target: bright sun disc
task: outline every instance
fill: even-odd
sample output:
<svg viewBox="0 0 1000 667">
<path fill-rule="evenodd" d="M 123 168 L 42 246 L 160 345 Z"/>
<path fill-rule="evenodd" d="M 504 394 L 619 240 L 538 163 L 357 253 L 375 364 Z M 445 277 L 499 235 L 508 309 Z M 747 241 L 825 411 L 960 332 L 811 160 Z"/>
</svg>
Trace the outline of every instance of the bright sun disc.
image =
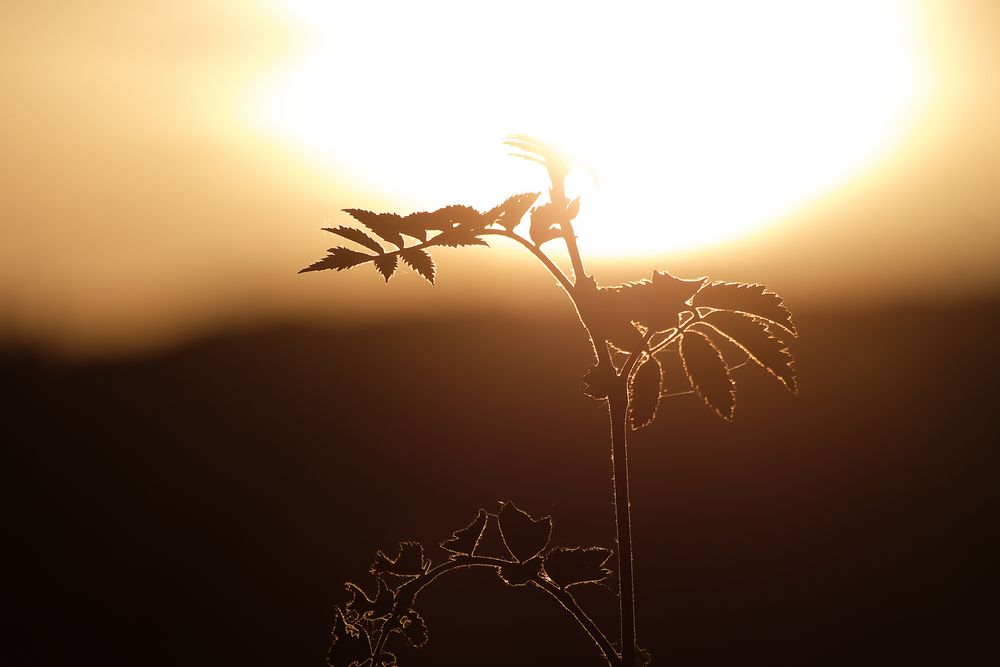
<svg viewBox="0 0 1000 667">
<path fill-rule="evenodd" d="M 570 148 L 600 175 L 599 188 L 576 178 L 586 201 L 578 226 L 585 252 L 616 255 L 670 251 L 727 241 L 775 221 L 795 207 L 850 178 L 891 146 L 915 115 L 925 89 L 914 4 L 906 0 L 870 0 L 810 3 L 794 0 L 621 3 L 614 4 L 507 2 L 483 6 L 468 2 L 338 3 L 301 1 L 268 3 L 268 8 L 296 29 L 300 45 L 252 88 L 247 118 L 255 129 L 419 209 L 460 202 L 487 208 L 512 192 L 541 189 L 543 174 L 527 162 L 502 159 L 501 137 L 523 132 Z"/>
</svg>

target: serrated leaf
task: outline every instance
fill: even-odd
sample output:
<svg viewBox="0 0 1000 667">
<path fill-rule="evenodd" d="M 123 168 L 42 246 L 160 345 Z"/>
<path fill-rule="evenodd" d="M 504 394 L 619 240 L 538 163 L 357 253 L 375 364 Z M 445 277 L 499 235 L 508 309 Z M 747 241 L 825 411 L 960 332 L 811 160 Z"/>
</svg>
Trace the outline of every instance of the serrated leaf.
<svg viewBox="0 0 1000 667">
<path fill-rule="evenodd" d="M 483 221 L 487 224 L 498 224 L 508 231 L 513 231 L 540 195 L 540 193 L 524 193 L 511 196 L 502 203 L 484 214 Z"/>
<path fill-rule="evenodd" d="M 334 270 L 339 271 L 353 267 L 367 261 L 373 260 L 376 256 L 356 251 L 343 247 L 330 248 L 328 255 L 322 259 L 300 270 L 298 273 L 325 270 Z"/>
<path fill-rule="evenodd" d="M 348 623 L 340 609 L 336 607 L 331 646 L 327 654 L 327 662 L 332 667 L 348 667 L 353 664 L 367 661 L 371 656 L 371 647 L 368 635 L 363 626 Z"/>
<path fill-rule="evenodd" d="M 735 386 L 722 355 L 709 338 L 697 330 L 689 329 L 682 335 L 679 345 L 679 351 L 685 372 L 696 392 L 715 413 L 727 421 L 732 421 L 735 403 Z"/>
<path fill-rule="evenodd" d="M 409 541 L 399 542 L 399 552 L 395 559 L 390 559 L 380 549 L 377 553 L 372 568 L 373 573 L 388 573 L 403 576 L 414 576 L 422 574 L 430 569 L 431 562 L 424 557 L 423 547 L 419 542 Z"/>
<path fill-rule="evenodd" d="M 510 552 L 519 562 L 523 563 L 533 558 L 542 552 L 550 539 L 552 527 L 551 517 L 547 516 L 537 520 L 515 506 L 513 502 L 509 501 L 502 504 L 502 508 L 498 515 L 500 531 L 504 543 Z"/>
<path fill-rule="evenodd" d="M 373 259 L 373 264 L 378 271 L 384 278 L 387 283 L 394 273 L 398 265 L 398 256 L 395 252 L 378 256 Z"/>
<path fill-rule="evenodd" d="M 610 370 L 598 365 L 590 368 L 584 375 L 582 379 L 584 393 L 592 398 L 600 400 L 608 397 L 610 393 L 614 379 L 613 373 Z"/>
<path fill-rule="evenodd" d="M 706 314 L 702 321 L 732 341 L 749 355 L 756 362 L 776 377 L 793 393 L 797 393 L 797 381 L 794 359 L 785 342 L 778 338 L 774 329 L 779 329 L 766 320 L 736 311 L 718 310 Z"/>
<path fill-rule="evenodd" d="M 655 358 L 646 357 L 646 361 L 639 366 L 632 377 L 629 394 L 629 416 L 632 429 L 637 430 L 647 425 L 653 421 L 660 398 L 662 379 L 662 371 L 659 363 Z"/>
<path fill-rule="evenodd" d="M 355 228 L 344 226 L 339 226 L 334 228 L 330 226 L 322 229 L 340 236 L 344 238 L 355 242 L 381 255 L 385 251 L 378 242 L 363 231 Z"/>
<path fill-rule="evenodd" d="M 513 563 L 502 566 L 498 570 L 498 575 L 505 584 L 512 586 L 521 586 L 525 585 L 535 577 L 541 570 L 543 561 L 541 557 L 534 557 L 522 563 Z"/>
<path fill-rule="evenodd" d="M 400 251 L 400 256 L 403 261 L 432 284 L 434 284 L 435 278 L 435 265 L 430 255 L 424 250 L 417 248 L 413 248 Z"/>
<path fill-rule="evenodd" d="M 474 553 L 486 526 L 488 518 L 488 514 L 481 508 L 476 517 L 469 525 L 462 529 L 453 532 L 453 536 L 439 544 L 442 548 L 456 554 L 460 554 L 470 556 Z"/>
<path fill-rule="evenodd" d="M 473 229 L 462 227 L 455 227 L 441 233 L 434 237 L 430 242 L 434 245 L 451 247 L 474 246 L 489 246 L 486 241 L 475 235 L 482 230 Z"/>
<path fill-rule="evenodd" d="M 356 209 L 345 209 L 343 210 L 387 242 L 394 244 L 401 250 L 405 245 L 401 235 L 404 231 L 401 217 L 394 213 L 374 213 L 366 210 Z"/>
<path fill-rule="evenodd" d="M 596 547 L 580 548 L 564 548 L 560 547 L 552 550 L 545 556 L 544 567 L 545 572 L 559 587 L 564 589 L 574 585 L 586 583 L 599 583 L 611 574 L 611 570 L 604 566 L 611 555 L 611 551 L 605 548 Z"/>
<path fill-rule="evenodd" d="M 701 289 L 692 299 L 692 304 L 697 307 L 739 311 L 763 318 L 780 326 L 790 332 L 793 336 L 797 336 L 797 331 L 792 320 L 792 314 L 786 307 L 778 294 L 767 290 L 765 286 L 753 283 L 712 282 Z"/>
<path fill-rule="evenodd" d="M 419 613 L 410 608 L 400 619 L 400 625 L 402 633 L 412 646 L 419 648 L 426 644 L 428 640 L 428 633 L 426 623 Z"/>
</svg>

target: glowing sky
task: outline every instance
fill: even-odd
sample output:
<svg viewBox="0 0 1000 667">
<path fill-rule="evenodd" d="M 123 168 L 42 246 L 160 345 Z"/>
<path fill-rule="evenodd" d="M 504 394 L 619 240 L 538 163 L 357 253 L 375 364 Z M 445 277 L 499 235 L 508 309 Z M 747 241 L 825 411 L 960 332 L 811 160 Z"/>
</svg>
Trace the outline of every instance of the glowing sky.
<svg viewBox="0 0 1000 667">
<path fill-rule="evenodd" d="M 510 132 L 534 133 L 561 142 L 601 171 L 600 190 L 582 178 L 581 248 L 606 282 L 641 277 L 653 270 L 766 282 L 797 302 L 951 298 L 998 291 L 1000 271 L 1000 3 L 984 0 L 657 3 L 657 13 L 626 2 L 599 14 L 588 5 L 477 4 L 96 0 L 82 3 L 1 3 L 0 8 L 1 155 L 0 338 L 84 350 L 133 349 L 231 323 L 395 315 L 434 308 L 517 307 L 559 297 L 541 273 L 511 247 L 441 252 L 441 279 L 433 293 L 414 276 L 400 276 L 387 288 L 374 274 L 294 275 L 331 245 L 319 226 L 347 221 L 339 209 L 350 207 L 405 211 L 459 202 L 489 207 L 512 192 L 543 189 L 545 177 L 530 163 L 506 158 L 498 139 Z"/>
</svg>

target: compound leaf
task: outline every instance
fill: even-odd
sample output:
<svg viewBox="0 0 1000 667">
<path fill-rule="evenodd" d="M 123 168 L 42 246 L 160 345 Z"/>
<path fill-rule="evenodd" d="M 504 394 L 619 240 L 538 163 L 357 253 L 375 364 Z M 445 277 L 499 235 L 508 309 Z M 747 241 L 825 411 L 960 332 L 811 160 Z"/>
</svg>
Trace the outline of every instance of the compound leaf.
<svg viewBox="0 0 1000 667">
<path fill-rule="evenodd" d="M 474 552 L 479 543 L 487 523 L 488 515 L 485 510 L 480 509 L 476 517 L 469 525 L 462 529 L 455 531 L 451 537 L 440 543 L 441 548 L 456 554 L 471 556 Z"/>
<path fill-rule="evenodd" d="M 400 624 L 402 633 L 412 646 L 419 648 L 426 644 L 428 640 L 428 633 L 426 623 L 419 613 L 410 608 L 400 619 Z"/>
<path fill-rule="evenodd" d="M 375 258 L 375 256 L 360 252 L 344 247 L 336 247 L 328 250 L 329 254 L 324 258 L 300 270 L 299 273 L 332 269 L 339 271 L 350 268 Z"/>
<path fill-rule="evenodd" d="M 779 325 L 793 335 L 797 335 L 791 313 L 785 306 L 781 297 L 777 294 L 766 289 L 763 285 L 752 283 L 712 282 L 704 287 L 692 298 L 693 306 L 738 311 L 757 316 Z"/>
<path fill-rule="evenodd" d="M 681 336 L 679 350 L 685 372 L 696 392 L 714 412 L 727 421 L 732 421 L 735 404 L 735 387 L 722 355 L 709 338 L 697 330 L 689 329 Z"/>
<path fill-rule="evenodd" d="M 326 227 L 322 229 L 357 243 L 377 253 L 381 254 L 385 251 L 378 242 L 363 231 L 355 228 L 344 226 L 333 227 Z"/>
<path fill-rule="evenodd" d="M 374 213 L 366 210 L 356 209 L 345 209 L 343 210 L 384 240 L 395 245 L 401 250 L 404 246 L 404 242 L 400 233 L 405 233 L 401 217 L 394 213 Z"/>
<path fill-rule="evenodd" d="M 374 599 L 368 597 L 366 593 L 357 585 L 352 582 L 347 582 L 344 587 L 352 593 L 352 599 L 346 606 L 364 618 L 383 618 L 391 612 L 394 600 L 394 596 L 391 590 L 382 584 L 381 580 L 376 578 L 377 591 Z"/>
<path fill-rule="evenodd" d="M 384 278 L 387 283 L 394 273 L 398 265 L 398 255 L 394 253 L 378 255 L 373 260 L 373 264 L 378 271 Z"/>
<path fill-rule="evenodd" d="M 536 520 L 515 506 L 513 502 L 502 503 L 502 508 L 498 515 L 500 529 L 503 541 L 511 553 L 521 564 L 538 555 L 547 545 L 551 535 L 552 525 L 551 518 L 547 516 Z"/>
<path fill-rule="evenodd" d="M 776 377 L 793 393 L 797 393 L 797 383 L 794 359 L 785 343 L 775 335 L 771 325 L 767 320 L 736 311 L 718 310 L 706 314 L 702 320 L 741 348 L 755 361 Z"/>
<path fill-rule="evenodd" d="M 544 566 L 545 573 L 561 588 L 565 589 L 574 585 L 586 583 L 599 583 L 612 573 L 605 565 L 612 552 L 608 549 L 599 547 L 577 548 L 559 548 L 552 549 L 545 557 Z"/>
<path fill-rule="evenodd" d="M 662 379 L 662 370 L 659 363 L 655 358 L 647 357 L 646 361 L 640 365 L 632 377 L 629 400 L 629 416 L 632 429 L 637 430 L 647 425 L 653 421 L 660 398 Z"/>
<path fill-rule="evenodd" d="M 434 284 L 435 278 L 435 265 L 430 255 L 424 250 L 417 248 L 410 248 L 400 252 L 400 256 L 403 261 L 432 284 Z"/>
</svg>

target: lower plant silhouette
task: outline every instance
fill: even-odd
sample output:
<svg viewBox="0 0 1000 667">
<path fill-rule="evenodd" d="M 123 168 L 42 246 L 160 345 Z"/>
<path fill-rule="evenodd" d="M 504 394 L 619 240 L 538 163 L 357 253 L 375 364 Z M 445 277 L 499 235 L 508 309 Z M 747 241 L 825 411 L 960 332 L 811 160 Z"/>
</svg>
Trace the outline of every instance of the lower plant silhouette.
<svg viewBox="0 0 1000 667">
<path fill-rule="evenodd" d="M 653 422 L 661 399 L 680 393 L 696 393 L 719 418 L 733 420 L 736 394 L 732 370 L 747 364 L 760 366 L 793 393 L 797 391 L 795 366 L 787 343 L 798 335 L 781 297 L 758 284 L 710 281 L 705 278 L 683 279 L 655 270 L 650 278 L 603 288 L 584 268 L 573 226 L 581 201 L 566 197 L 565 177 L 575 165 L 543 142 L 523 135 L 513 135 L 504 142 L 518 152 L 513 155 L 544 165 L 550 180 L 547 202 L 538 203 L 541 193 L 515 194 L 485 213 L 461 204 L 407 215 L 350 209 L 344 211 L 365 228 L 341 226 L 324 229 L 360 248 L 336 246 L 327 256 L 300 271 L 341 270 L 371 263 L 387 283 L 403 263 L 433 284 L 437 269 L 429 251 L 435 247 L 486 246 L 488 237 L 502 237 L 520 244 L 537 258 L 565 290 L 593 346 L 594 361 L 583 377 L 583 392 L 607 406 L 610 425 L 617 554 L 604 547 L 548 548 L 553 527 L 550 517 L 536 519 L 508 500 L 494 513 L 481 508 L 472 522 L 439 545 L 450 555 L 434 567 L 419 543 L 403 541 L 394 557 L 378 552 L 370 570 L 375 582 L 366 589 L 349 581 L 350 602 L 336 610 L 328 662 L 334 667 L 391 667 L 398 664 L 391 642 L 420 648 L 428 639 L 426 623 L 415 609 L 418 593 L 446 573 L 475 567 L 493 568 L 507 586 L 534 586 L 545 592 L 579 623 L 611 666 L 649 665 L 651 656 L 636 645 L 628 470 L 628 434 Z M 578 603 L 572 591 L 577 586 L 611 582 L 609 562 L 615 555 L 620 621 L 617 641 L 610 640 Z M 573 270 L 567 275 L 541 247 L 552 240 L 564 242 Z M 664 391 L 664 367 L 675 369 L 688 387 L 672 394 Z M 480 553 L 483 539 L 503 546 L 499 555 Z M 516 231 L 528 217 L 528 237 Z"/>
</svg>

